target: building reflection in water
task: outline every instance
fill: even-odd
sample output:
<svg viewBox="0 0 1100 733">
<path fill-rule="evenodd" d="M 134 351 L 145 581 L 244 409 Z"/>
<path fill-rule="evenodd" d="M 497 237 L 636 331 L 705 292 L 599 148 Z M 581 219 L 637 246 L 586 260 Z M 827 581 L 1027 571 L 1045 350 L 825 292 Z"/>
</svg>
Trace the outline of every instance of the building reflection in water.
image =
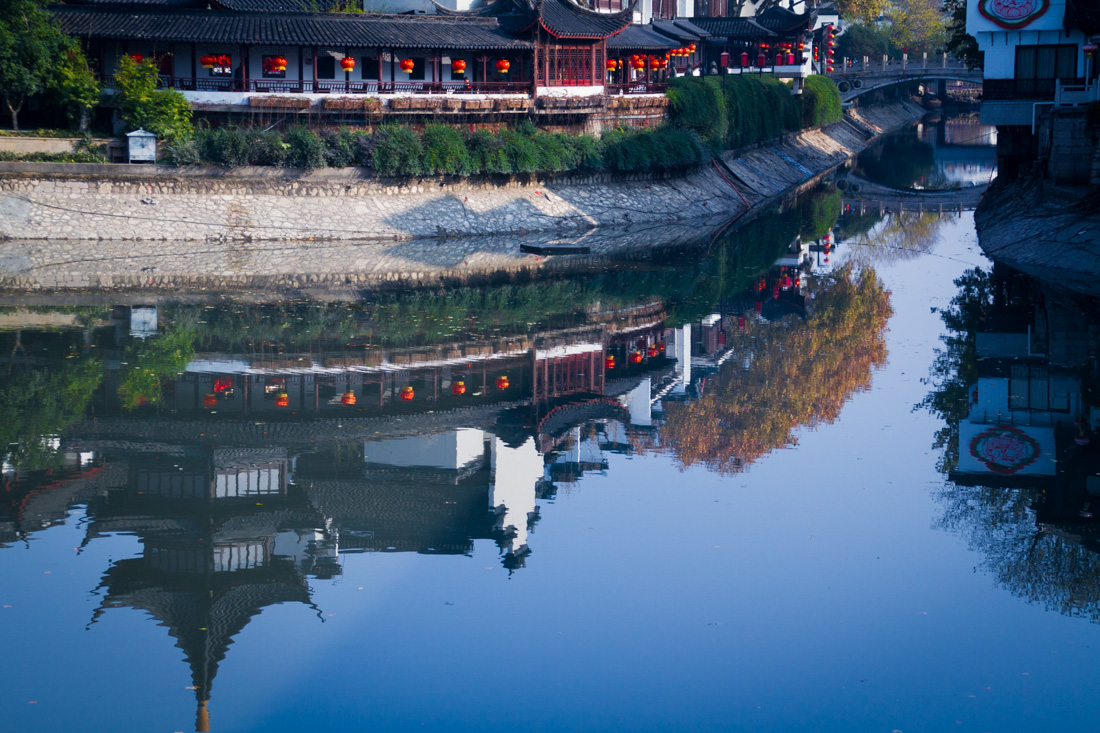
<svg viewBox="0 0 1100 733">
<path fill-rule="evenodd" d="M 828 237 L 811 243 L 798 240 L 744 292 L 725 299 L 703 317 L 671 328 L 661 300 L 589 313 L 585 323 L 528 334 L 404 348 L 325 343 L 314 349 L 204 350 L 189 357 L 181 372 L 168 374 L 131 410 L 122 401 L 126 354 L 118 346 L 129 338 L 155 342 L 172 321 L 155 307 L 113 308 L 108 322 L 71 331 L 68 340 L 54 332 L 41 334 L 43 351 L 66 355 L 96 349 L 105 369 L 92 400 L 95 419 L 76 422 L 51 438 L 61 463 L 30 472 L 5 464 L 0 542 L 17 542 L 64 520 L 75 505 L 86 503 L 85 543 L 120 532 L 138 538 L 141 556 L 114 561 L 102 577 L 93 623 L 112 608 L 140 608 L 166 627 L 189 663 L 198 707 L 196 730 L 207 730 L 214 679 L 235 637 L 264 607 L 295 602 L 312 607 L 309 580 L 340 576 L 342 556 L 362 552 L 472 555 L 477 541 L 492 542 L 508 574 L 526 567 L 543 503 L 575 489 L 583 475 L 608 471 L 612 454 L 628 454 L 654 442 L 666 403 L 695 400 L 707 392 L 707 383 L 736 353 L 729 345 L 746 324 L 805 317 L 808 306 L 804 279 L 814 257 L 828 254 Z M 39 337 L 29 328 L 5 335 L 29 344 Z"/>
<path fill-rule="evenodd" d="M 984 554 L 986 567 L 1013 593 L 1066 614 L 1100 619 L 1100 459 L 1095 437 L 1100 421 L 1094 390 L 1098 378 L 1096 301 L 1069 294 L 999 264 L 989 273 L 974 270 L 958 282 L 963 286 L 946 320 L 955 324 L 959 338 L 948 341 L 953 369 L 925 404 L 950 405 L 948 400 L 932 401 L 932 397 L 949 394 L 954 382 L 960 406 L 953 418 L 950 409 L 942 410 L 952 434 L 946 464 L 951 482 L 942 494 L 945 510 L 943 526 L 966 535 L 973 546 Z"/>
</svg>

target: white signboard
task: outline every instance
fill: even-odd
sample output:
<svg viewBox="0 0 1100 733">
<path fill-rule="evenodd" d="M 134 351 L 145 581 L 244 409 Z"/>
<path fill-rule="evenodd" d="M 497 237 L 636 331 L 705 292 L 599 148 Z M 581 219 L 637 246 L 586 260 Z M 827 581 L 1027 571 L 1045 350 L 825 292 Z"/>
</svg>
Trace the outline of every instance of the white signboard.
<svg viewBox="0 0 1100 733">
<path fill-rule="evenodd" d="M 958 471 L 963 473 L 1008 476 L 1028 475 L 1035 476 L 1053 476 L 1056 472 L 1054 429 L 1050 427 L 1039 427 L 985 424 L 962 421 L 959 427 L 959 456 Z"/>
</svg>

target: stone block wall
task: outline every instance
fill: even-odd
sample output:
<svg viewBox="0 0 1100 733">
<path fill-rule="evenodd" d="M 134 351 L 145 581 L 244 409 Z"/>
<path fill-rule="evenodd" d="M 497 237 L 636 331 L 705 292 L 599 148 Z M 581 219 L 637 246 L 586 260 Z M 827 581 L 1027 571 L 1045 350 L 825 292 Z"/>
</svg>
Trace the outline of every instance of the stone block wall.
<svg viewBox="0 0 1100 733">
<path fill-rule="evenodd" d="M 1074 185 L 1086 184 L 1090 181 L 1096 147 L 1092 132 L 1088 128 L 1084 107 L 1060 107 L 1052 110 L 1049 120 L 1049 138 L 1050 143 L 1046 173 L 1054 183 Z"/>
</svg>

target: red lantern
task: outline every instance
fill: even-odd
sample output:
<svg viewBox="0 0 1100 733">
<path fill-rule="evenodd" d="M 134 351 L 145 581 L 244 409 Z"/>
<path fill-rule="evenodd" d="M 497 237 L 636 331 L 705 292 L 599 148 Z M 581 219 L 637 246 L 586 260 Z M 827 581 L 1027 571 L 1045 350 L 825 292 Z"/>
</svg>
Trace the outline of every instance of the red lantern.
<svg viewBox="0 0 1100 733">
<path fill-rule="evenodd" d="M 643 358 L 643 354 L 639 351 L 634 351 L 630 353 L 630 359 L 631 363 L 638 364 L 642 363 Z"/>
<path fill-rule="evenodd" d="M 646 61 L 644 57 L 641 57 L 636 55 L 631 58 L 631 64 L 634 69 L 638 71 L 644 70 L 646 65 Z"/>
<path fill-rule="evenodd" d="M 213 391 L 216 393 L 221 393 L 230 390 L 233 385 L 232 380 L 215 379 L 213 387 Z"/>
<path fill-rule="evenodd" d="M 413 71 L 415 66 L 415 62 L 411 59 L 403 59 L 400 63 L 400 68 L 402 72 L 409 73 Z"/>
<path fill-rule="evenodd" d="M 283 408 L 289 406 L 289 397 L 287 393 L 280 393 L 276 395 L 275 403 L 276 407 Z"/>
<path fill-rule="evenodd" d="M 495 385 L 498 390 L 505 390 L 509 388 L 510 384 L 509 378 L 506 376 L 500 376 L 495 380 Z"/>
<path fill-rule="evenodd" d="M 141 64 L 146 60 L 143 54 L 138 53 L 129 54 L 134 63 Z"/>
<path fill-rule="evenodd" d="M 202 402 L 204 408 L 208 409 L 216 407 L 218 402 L 216 394 L 208 394 L 204 396 Z"/>
<path fill-rule="evenodd" d="M 350 72 L 354 69 L 355 65 L 355 60 L 349 57 L 345 57 L 340 60 L 340 65 L 342 70 L 346 72 Z"/>
<path fill-rule="evenodd" d="M 356 395 L 353 391 L 349 390 L 344 393 L 341 398 L 341 401 L 344 405 L 353 406 L 356 404 L 357 400 Z"/>
<path fill-rule="evenodd" d="M 666 344 L 662 341 L 663 342 L 658 342 L 657 346 L 658 350 L 662 353 L 665 353 L 666 349 Z"/>
<path fill-rule="evenodd" d="M 608 60 L 606 63 L 606 70 L 611 72 L 615 71 L 617 67 L 615 60 Z"/>
<path fill-rule="evenodd" d="M 510 61 L 506 59 L 500 59 L 495 63 L 496 70 L 500 73 L 508 73 L 510 66 Z"/>
<path fill-rule="evenodd" d="M 212 55 L 202 55 L 200 58 L 200 63 L 202 67 L 208 69 L 212 69 L 215 65 L 215 57 Z"/>
<path fill-rule="evenodd" d="M 456 381 L 452 383 L 451 388 L 452 394 L 459 396 L 465 394 L 466 390 L 466 384 L 462 381 Z"/>
<path fill-rule="evenodd" d="M 615 368 L 615 359 L 614 355 L 607 355 L 605 362 L 606 369 L 611 370 Z"/>
<path fill-rule="evenodd" d="M 412 401 L 414 397 L 414 389 L 410 386 L 406 386 L 401 388 L 399 393 L 401 401 Z"/>
<path fill-rule="evenodd" d="M 833 66 L 829 66 L 825 69 L 828 73 L 832 73 L 834 71 L 834 67 Z"/>
<path fill-rule="evenodd" d="M 658 356 L 658 349 L 654 346 L 650 346 L 647 351 L 647 357 L 654 358 Z"/>
<path fill-rule="evenodd" d="M 655 56 L 651 56 L 648 61 L 650 70 L 658 70 L 662 68 L 661 60 Z"/>
<path fill-rule="evenodd" d="M 451 65 L 452 69 L 452 73 L 460 74 L 464 73 L 467 65 L 465 60 L 457 59 L 452 61 Z"/>
<path fill-rule="evenodd" d="M 696 44 L 690 44 L 687 48 L 688 52 L 692 54 L 696 52 Z"/>
</svg>

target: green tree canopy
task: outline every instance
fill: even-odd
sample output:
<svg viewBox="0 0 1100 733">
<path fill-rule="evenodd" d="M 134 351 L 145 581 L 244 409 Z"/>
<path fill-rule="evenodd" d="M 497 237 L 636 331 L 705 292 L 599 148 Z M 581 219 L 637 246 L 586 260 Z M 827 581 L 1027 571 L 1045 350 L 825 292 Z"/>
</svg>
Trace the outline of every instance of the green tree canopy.
<svg viewBox="0 0 1100 733">
<path fill-rule="evenodd" d="M 122 56 L 115 72 L 116 88 L 116 98 L 119 114 L 126 124 L 128 131 L 142 128 L 168 141 L 183 140 L 192 137 L 193 129 L 191 124 L 192 110 L 190 104 L 181 93 L 173 89 L 158 89 L 159 75 L 153 59 L 145 59 L 139 62 L 128 56 Z"/>
<path fill-rule="evenodd" d="M 56 92 L 82 123 L 87 123 L 87 113 L 98 100 L 99 92 L 84 55 L 75 40 L 65 35 L 41 3 L 31 0 L 0 0 L 0 94 L 11 117 L 13 129 L 18 130 L 18 116 L 28 98 L 47 92 Z"/>
</svg>

